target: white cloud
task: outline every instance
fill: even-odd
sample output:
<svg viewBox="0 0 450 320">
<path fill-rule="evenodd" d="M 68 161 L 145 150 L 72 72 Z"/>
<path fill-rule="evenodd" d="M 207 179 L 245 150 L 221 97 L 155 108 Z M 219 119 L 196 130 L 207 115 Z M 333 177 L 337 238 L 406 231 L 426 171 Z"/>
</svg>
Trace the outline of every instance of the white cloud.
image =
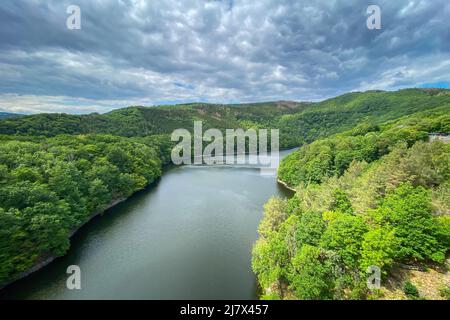
<svg viewBox="0 0 450 320">
<path fill-rule="evenodd" d="M 2 0 L 0 6 L 0 108 L 11 111 L 32 112 L 75 112 L 103 111 L 132 104 L 155 104 L 166 101 L 205 101 L 222 103 L 231 101 L 296 100 L 316 100 L 349 91 L 367 89 L 392 89 L 448 80 L 448 65 L 450 50 L 447 21 L 450 10 L 450 3 L 446 0 L 426 1 L 418 0 L 378 1 L 382 11 L 383 30 L 371 31 L 366 28 L 365 3 L 358 0 L 315 1 L 277 0 L 248 1 L 242 0 L 214 1 L 196 0 L 174 1 L 108 0 L 98 1 L 78 0 L 82 13 L 82 29 L 72 33 L 65 28 L 66 7 L 71 1 L 50 0 L 46 1 Z"/>
</svg>

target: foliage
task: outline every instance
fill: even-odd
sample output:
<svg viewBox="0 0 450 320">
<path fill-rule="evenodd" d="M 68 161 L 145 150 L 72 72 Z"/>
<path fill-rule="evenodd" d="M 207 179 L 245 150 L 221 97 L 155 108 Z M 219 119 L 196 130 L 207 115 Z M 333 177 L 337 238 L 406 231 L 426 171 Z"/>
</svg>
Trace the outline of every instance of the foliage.
<svg viewBox="0 0 450 320">
<path fill-rule="evenodd" d="M 292 260 L 289 275 L 289 280 L 292 288 L 299 299 L 313 300 L 322 299 L 331 299 L 333 296 L 332 291 L 334 286 L 333 279 L 332 265 L 328 260 L 324 252 L 319 248 L 307 244 L 302 246 L 300 251 Z"/>
<path fill-rule="evenodd" d="M 197 103 L 174 106 L 143 107 L 134 106 L 99 115 L 42 114 L 0 119 L 0 285 L 12 279 L 46 257 L 63 255 L 68 249 L 70 233 L 95 214 L 102 211 L 117 200 L 125 198 L 148 185 L 161 175 L 163 165 L 168 163 L 172 146 L 169 134 L 178 127 L 192 130 L 194 120 L 203 120 L 203 129 L 252 128 L 280 129 L 280 146 L 284 148 L 303 146 L 281 162 L 278 178 L 297 189 L 296 195 L 290 200 L 272 198 L 265 207 L 265 214 L 259 229 L 260 236 L 253 250 L 252 267 L 264 292 L 264 298 L 286 298 L 288 292 L 302 299 L 360 298 L 366 294 L 361 276 L 369 265 L 379 265 L 385 275 L 396 262 L 426 260 L 441 262 L 450 245 L 449 195 L 450 163 L 450 146 L 439 142 L 428 143 L 428 132 L 450 132 L 450 90 L 407 89 L 394 92 L 373 91 L 351 93 L 317 103 L 275 102 L 235 105 L 220 105 Z"/>
<path fill-rule="evenodd" d="M 42 136 L 48 137 L 63 134 L 109 134 L 128 137 L 145 137 L 151 135 L 171 134 L 177 128 L 192 129 L 194 119 L 203 121 L 204 129 L 215 128 L 222 130 L 229 128 L 267 128 L 280 129 L 280 144 L 282 148 L 296 147 L 358 126 L 355 134 L 362 136 L 367 132 L 376 132 L 378 124 L 420 111 L 429 110 L 450 104 L 450 90 L 431 91 L 424 89 L 409 89 L 394 92 L 372 91 L 351 93 L 316 103 L 301 103 L 284 101 L 234 105 L 198 103 L 150 107 L 134 106 L 109 112 L 105 114 L 74 115 L 64 114 L 41 114 L 0 120 L 0 134 L 8 134 Z M 341 153 L 337 158 L 338 169 L 344 167 L 352 155 L 351 151 Z M 320 163 L 311 164 L 312 175 L 323 168 Z M 329 155 L 326 145 L 322 150 L 325 166 Z M 363 150 L 361 156 L 370 157 L 374 149 Z"/>
<path fill-rule="evenodd" d="M 429 131 L 446 132 L 450 117 L 445 109 L 438 109 L 433 112 L 422 113 L 380 126 L 373 127 L 363 130 L 359 126 L 352 130 L 317 141 L 305 146 L 284 159 L 279 167 L 278 174 L 281 180 L 293 187 L 303 184 L 315 183 L 320 184 L 328 178 L 335 175 L 340 176 L 347 170 L 353 161 L 371 163 L 386 155 L 400 143 L 405 143 L 409 148 L 418 141 L 427 141 Z M 437 171 L 437 175 L 444 174 Z"/>
<path fill-rule="evenodd" d="M 450 300 L 450 285 L 448 285 L 446 286 L 440 290 L 440 293 L 443 298 L 447 300 Z"/>
<path fill-rule="evenodd" d="M 321 238 L 321 243 L 322 247 L 333 251 L 339 254 L 342 258 L 346 266 L 351 267 L 356 267 L 361 256 L 362 244 L 362 240 L 367 229 L 366 225 L 361 217 L 343 213 L 340 213 L 336 218 L 329 222 L 327 227 Z"/>
<path fill-rule="evenodd" d="M 307 211 L 302 214 L 299 222 L 296 229 L 296 236 L 297 248 L 307 244 L 314 246 L 318 245 L 322 235 L 326 227 L 326 225 L 322 218 L 322 216 L 319 212 L 313 211 Z"/>
<path fill-rule="evenodd" d="M 19 273 L 28 269 L 41 259 L 49 255 L 58 256 L 65 254 L 69 247 L 69 236 L 72 231 L 90 218 L 92 214 L 102 211 L 111 203 L 118 199 L 126 198 L 134 192 L 143 188 L 161 175 L 162 166 L 160 145 L 153 143 L 105 135 L 90 135 L 68 136 L 61 135 L 53 138 L 44 139 L 32 137 L 17 139 L 13 136 L 1 136 L 0 156 L 0 284 L 12 279 Z"/>
<path fill-rule="evenodd" d="M 352 206 L 350 201 L 348 197 L 344 191 L 338 188 L 333 191 L 333 200 L 331 204 L 330 209 L 331 210 L 342 213 L 352 214 L 353 212 Z"/>
<path fill-rule="evenodd" d="M 278 204 L 276 233 L 265 233 L 263 241 L 269 243 L 273 237 L 286 240 L 275 249 L 280 253 L 287 249 L 283 263 L 278 265 L 277 273 L 263 284 L 260 280 L 262 265 L 255 269 L 258 279 L 263 288 L 272 287 L 271 294 L 284 298 L 293 296 L 299 299 L 350 299 L 373 298 L 375 293 L 367 291 L 366 280 L 368 266 L 380 267 L 384 280 L 401 263 L 434 262 L 443 263 L 450 248 L 450 205 L 448 201 L 450 181 L 450 145 L 440 142 L 427 142 L 428 132 L 448 132 L 450 121 L 448 106 L 428 112 L 420 112 L 398 120 L 371 126 L 365 123 L 350 130 L 304 146 L 283 161 L 279 170 L 279 178 L 297 188 L 295 196 Z M 408 284 L 407 294 L 412 297 L 419 297 Z M 288 288 L 289 292 L 280 293 L 276 288 Z M 296 235 L 294 245 L 290 244 L 292 235 Z M 271 257 L 270 248 L 266 247 L 266 255 Z M 279 283 L 275 288 L 272 283 Z"/>
<path fill-rule="evenodd" d="M 403 287 L 403 290 L 406 296 L 410 298 L 415 299 L 419 298 L 419 292 L 416 286 L 409 281 L 406 281 Z"/>
<path fill-rule="evenodd" d="M 445 252 L 449 248 L 439 241 L 438 224 L 432 213 L 431 204 L 431 200 L 427 191 L 421 186 L 415 188 L 408 184 L 403 184 L 385 197 L 383 203 L 377 210 L 376 215 L 381 216 L 380 220 L 384 224 L 392 228 L 395 236 L 399 243 L 397 248 L 396 257 L 400 260 L 411 260 L 415 259 L 420 260 L 429 259 L 438 262 L 443 262 L 445 258 Z"/>
<path fill-rule="evenodd" d="M 261 238 L 256 243 L 253 249 L 253 256 L 252 267 L 253 271 L 259 275 L 259 280 L 261 285 L 266 288 L 274 284 L 278 287 L 282 295 L 281 279 L 285 277 L 286 268 L 288 257 L 287 247 L 281 234 L 275 232 L 267 239 Z"/>
<path fill-rule="evenodd" d="M 264 216 L 260 223 L 258 230 L 259 234 L 263 236 L 269 235 L 272 232 L 278 230 L 281 224 L 286 218 L 285 212 L 286 208 L 286 205 L 282 199 L 278 198 L 272 198 L 264 205 Z"/>
<path fill-rule="evenodd" d="M 398 239 L 396 238 L 394 230 L 384 227 L 379 227 L 372 229 L 365 233 L 361 245 L 361 250 L 360 268 L 362 271 L 366 270 L 370 266 L 378 266 L 386 274 L 392 265 L 398 248 Z"/>
</svg>

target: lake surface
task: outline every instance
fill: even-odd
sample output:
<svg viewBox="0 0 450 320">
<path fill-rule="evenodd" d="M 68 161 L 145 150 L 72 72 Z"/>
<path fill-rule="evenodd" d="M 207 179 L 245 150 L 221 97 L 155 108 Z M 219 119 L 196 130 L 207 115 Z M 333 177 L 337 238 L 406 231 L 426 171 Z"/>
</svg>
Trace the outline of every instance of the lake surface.
<svg viewBox="0 0 450 320">
<path fill-rule="evenodd" d="M 251 268 L 251 249 L 257 238 L 257 228 L 263 213 L 263 205 L 273 195 L 287 197 L 292 193 L 276 183 L 276 176 L 261 176 L 259 169 L 240 167 L 187 167 L 170 168 L 157 183 L 97 217 L 80 229 L 71 241 L 71 247 L 67 255 L 56 260 L 48 266 L 0 291 L 0 298 L 29 299 L 256 299 L 256 280 Z M 67 290 L 66 285 L 67 275 L 66 270 L 69 265 L 78 265 L 81 270 L 81 290 Z M 283 155 L 290 153 L 286 150 Z"/>
</svg>

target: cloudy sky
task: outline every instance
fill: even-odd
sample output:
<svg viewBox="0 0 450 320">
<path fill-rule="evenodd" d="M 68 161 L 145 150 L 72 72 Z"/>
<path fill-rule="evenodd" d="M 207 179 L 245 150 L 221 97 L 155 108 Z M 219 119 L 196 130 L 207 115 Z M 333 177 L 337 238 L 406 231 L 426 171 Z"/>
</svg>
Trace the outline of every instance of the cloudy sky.
<svg viewBox="0 0 450 320">
<path fill-rule="evenodd" d="M 450 87 L 450 0 L 325 0 L 321 1 L 281 0 L 96 0 L 0 0 L 0 111 L 28 113 L 45 112 L 59 112 L 78 113 L 103 112 L 130 105 L 150 105 L 199 101 L 225 103 L 277 100 L 319 100 L 349 91 L 375 89 L 392 90 L 407 87 Z M 366 25 L 367 7 L 373 3 L 381 8 L 382 30 L 369 30 Z M 70 30 L 66 27 L 67 7 L 73 3 L 81 8 L 81 30 Z"/>
</svg>

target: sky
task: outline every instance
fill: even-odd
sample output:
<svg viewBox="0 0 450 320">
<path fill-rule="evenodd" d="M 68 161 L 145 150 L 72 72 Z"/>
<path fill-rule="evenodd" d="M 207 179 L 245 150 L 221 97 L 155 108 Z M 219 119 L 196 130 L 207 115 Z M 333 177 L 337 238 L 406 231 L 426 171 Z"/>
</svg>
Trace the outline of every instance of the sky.
<svg viewBox="0 0 450 320">
<path fill-rule="evenodd" d="M 450 1 L 446 0 L 307 0 L 150 0 L 1 0 L 0 5 L 0 111 L 24 113 L 55 112 L 76 113 L 104 112 L 131 105 L 153 105 L 192 102 L 231 103 L 284 100 L 317 101 L 351 91 L 380 90 L 395 90 L 408 87 L 433 87 L 450 88 Z M 378 5 L 381 11 L 381 29 L 367 29 L 368 5 Z M 68 5 L 77 5 L 81 11 L 81 29 L 68 29 L 66 23 L 70 15 L 66 12 Z"/>
</svg>

